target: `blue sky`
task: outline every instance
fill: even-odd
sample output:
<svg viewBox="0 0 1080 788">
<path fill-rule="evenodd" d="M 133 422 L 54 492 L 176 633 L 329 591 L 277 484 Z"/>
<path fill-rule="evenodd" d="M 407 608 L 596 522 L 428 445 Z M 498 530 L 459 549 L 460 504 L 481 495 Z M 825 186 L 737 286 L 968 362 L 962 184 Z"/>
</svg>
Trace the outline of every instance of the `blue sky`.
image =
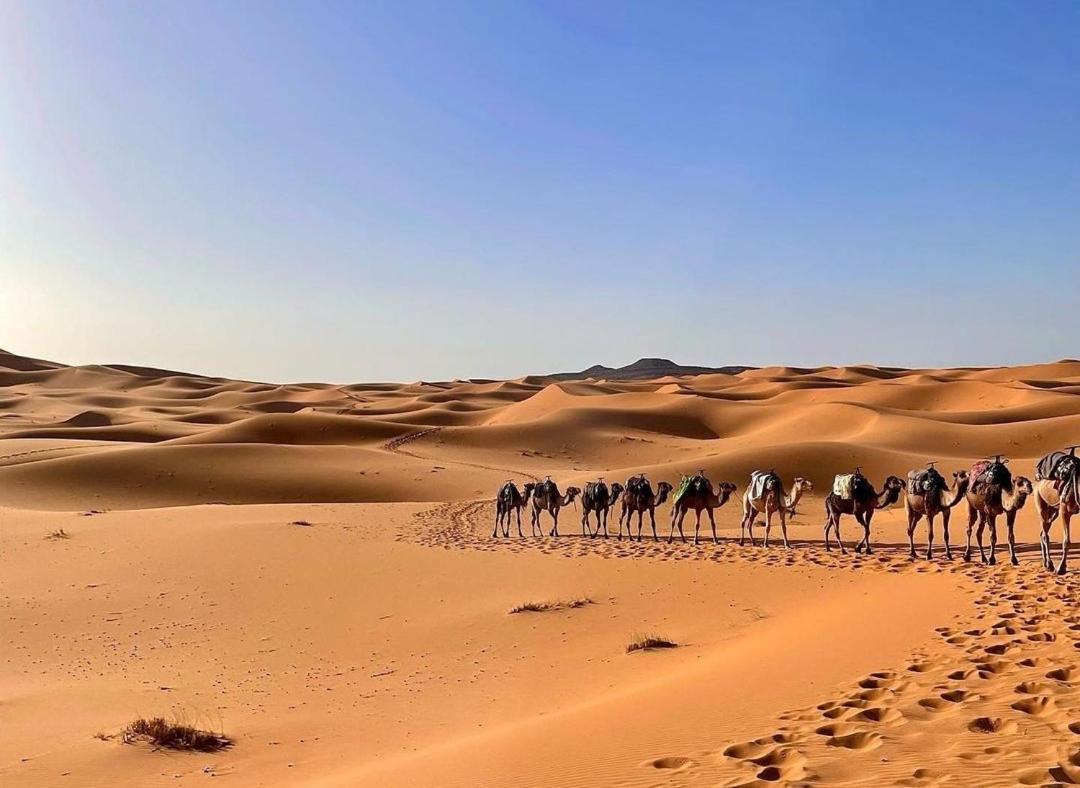
<svg viewBox="0 0 1080 788">
<path fill-rule="evenodd" d="M 0 348 L 73 363 L 138 363 L 267 380 L 356 380 L 512 376 L 665 355 L 687 363 L 960 365 L 1048 361 L 1080 352 L 1080 3 L 1067 2 L 267 3 L 6 1 L 0 22 Z"/>
</svg>

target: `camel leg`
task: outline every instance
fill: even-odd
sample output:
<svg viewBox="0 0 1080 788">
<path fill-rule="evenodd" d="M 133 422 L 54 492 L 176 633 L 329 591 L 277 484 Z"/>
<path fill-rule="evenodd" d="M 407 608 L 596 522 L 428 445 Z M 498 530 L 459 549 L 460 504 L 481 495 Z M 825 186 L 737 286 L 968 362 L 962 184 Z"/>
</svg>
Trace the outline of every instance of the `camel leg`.
<svg viewBox="0 0 1080 788">
<path fill-rule="evenodd" d="M 862 517 L 862 522 L 864 529 L 865 552 L 868 555 L 872 554 L 870 537 L 871 533 L 871 526 L 874 513 L 874 509 L 864 513 Z"/>
<path fill-rule="evenodd" d="M 495 518 L 495 523 L 492 535 L 492 538 L 497 538 L 498 536 L 499 529 L 501 517 L 501 513 L 497 506 Z"/>
<path fill-rule="evenodd" d="M 521 522 L 521 507 L 517 507 L 515 510 L 517 526 L 517 529 L 519 533 L 519 538 L 523 538 L 523 534 Z M 507 525 L 507 533 L 509 529 L 509 519 Z"/>
<path fill-rule="evenodd" d="M 907 533 L 909 540 L 909 555 L 911 559 L 916 559 L 916 554 L 914 544 L 914 534 L 921 515 L 910 509 L 908 511 L 908 526 Z M 928 559 L 932 554 L 933 530 L 932 519 L 928 517 L 929 529 L 929 534 Z"/>
<path fill-rule="evenodd" d="M 945 547 L 946 560 L 951 560 L 952 557 L 949 526 L 951 514 L 951 510 L 947 508 L 942 511 L 943 531 L 943 539 Z"/>
<path fill-rule="evenodd" d="M 1006 513 L 1007 536 L 1010 555 L 1010 561 L 1013 566 L 1019 566 L 1019 561 L 1016 553 L 1015 534 L 1015 522 L 1017 511 L 1015 510 Z"/>
<path fill-rule="evenodd" d="M 582 535 L 583 537 L 587 536 L 592 537 L 591 528 L 588 522 L 589 510 L 583 506 L 581 519 Z"/>
<path fill-rule="evenodd" d="M 997 537 L 997 530 L 996 525 L 998 516 L 994 515 L 988 518 L 988 524 L 990 532 L 990 554 L 989 565 L 997 565 L 996 555 Z"/>
<path fill-rule="evenodd" d="M 983 563 L 987 563 L 987 559 L 985 553 L 983 545 L 983 534 L 987 524 L 986 515 L 980 514 L 976 534 L 977 545 L 978 545 L 980 552 L 980 556 Z M 993 561 L 993 555 L 991 550 L 991 564 Z"/>
<path fill-rule="evenodd" d="M 966 546 L 964 556 L 964 561 L 968 562 L 971 560 L 972 544 L 972 535 L 975 524 L 978 517 L 978 512 L 973 508 L 969 506 L 968 513 L 968 522 L 966 536 Z"/>
<path fill-rule="evenodd" d="M 623 526 L 623 520 L 627 513 L 625 505 L 621 509 L 619 515 L 619 522 L 618 520 L 619 527 L 618 538 L 621 542 L 622 538 Z"/>
<path fill-rule="evenodd" d="M 680 517 L 685 515 L 685 511 L 676 506 L 672 510 L 670 526 L 668 543 L 672 543 L 675 530 Z"/>
<path fill-rule="evenodd" d="M 701 510 L 699 508 L 696 512 L 696 517 L 694 539 L 694 546 L 698 545 L 699 541 L 700 519 L 701 514 Z"/>
<path fill-rule="evenodd" d="M 787 527 L 786 523 L 787 515 L 786 507 L 781 506 L 779 513 L 783 542 L 785 549 L 790 549 L 790 545 L 788 539 Z"/>
<path fill-rule="evenodd" d="M 744 510 L 743 516 L 740 522 L 740 535 L 738 544 L 741 546 L 744 544 L 744 535 L 746 524 L 746 515 Z"/>
<path fill-rule="evenodd" d="M 764 547 L 768 549 L 772 517 L 773 512 L 766 508 L 765 515 L 765 528 Z"/>
<path fill-rule="evenodd" d="M 826 551 L 831 551 L 830 540 L 830 532 L 832 528 L 832 516 L 826 507 L 826 519 L 823 528 L 823 540 Z"/>
<path fill-rule="evenodd" d="M 712 508 L 707 508 L 707 512 L 710 522 L 714 544 L 719 544 L 716 529 L 716 525 Z"/>
<path fill-rule="evenodd" d="M 756 547 L 756 543 L 754 538 L 752 529 L 754 524 L 755 514 L 753 510 L 751 510 L 750 514 L 745 517 L 745 521 L 747 533 L 749 539 L 752 547 Z M 740 545 L 743 543 L 740 539 Z"/>
<path fill-rule="evenodd" d="M 1067 561 L 1070 544 L 1070 527 L 1072 514 L 1069 509 L 1067 504 L 1061 505 L 1061 516 L 1063 531 L 1062 554 L 1061 560 L 1056 571 L 1058 575 L 1064 575 L 1067 571 Z"/>
<path fill-rule="evenodd" d="M 553 526 L 549 536 L 555 537 L 559 537 L 558 530 L 558 518 L 559 508 L 555 507 L 550 511 L 553 521 Z"/>
<path fill-rule="evenodd" d="M 650 518 L 650 524 L 654 538 L 654 542 L 659 542 L 656 526 L 655 513 L 655 507 L 650 507 L 648 511 Z M 640 534 L 641 526 L 639 517 L 639 542 L 640 540 Z"/>
<path fill-rule="evenodd" d="M 1049 534 L 1050 524 L 1045 518 L 1044 514 L 1040 511 L 1041 521 L 1040 548 L 1041 559 L 1045 570 L 1052 571 L 1054 570 L 1050 548 L 1050 541 Z"/>
<path fill-rule="evenodd" d="M 839 548 L 842 555 L 846 553 L 846 549 L 842 541 L 840 524 L 841 526 L 842 517 L 838 512 L 834 518 L 832 525 L 833 531 Z"/>
</svg>

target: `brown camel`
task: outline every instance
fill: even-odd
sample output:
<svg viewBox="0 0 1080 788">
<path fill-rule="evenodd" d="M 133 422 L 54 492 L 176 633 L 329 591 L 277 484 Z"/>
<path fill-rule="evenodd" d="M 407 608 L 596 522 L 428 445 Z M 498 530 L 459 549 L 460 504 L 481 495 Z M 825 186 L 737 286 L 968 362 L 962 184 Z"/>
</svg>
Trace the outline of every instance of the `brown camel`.
<svg viewBox="0 0 1080 788">
<path fill-rule="evenodd" d="M 962 470 L 953 473 L 954 487 L 950 490 L 942 477 L 936 474 L 937 482 L 931 484 L 930 489 L 916 489 L 914 483 L 910 486 L 905 497 L 905 508 L 907 513 L 910 554 L 912 558 L 916 557 L 914 545 L 914 532 L 920 520 L 925 516 L 928 523 L 928 544 L 926 554 L 926 559 L 932 559 L 934 539 L 934 519 L 939 513 L 942 517 L 943 535 L 946 559 L 952 559 L 949 529 L 951 509 L 963 499 L 968 489 L 969 479 L 968 472 Z M 913 470 L 909 475 L 909 481 L 919 472 Z"/>
<path fill-rule="evenodd" d="M 655 509 L 666 501 L 672 489 L 670 483 L 663 481 L 658 482 L 656 493 L 644 475 L 638 475 L 628 481 L 622 493 L 618 538 L 622 540 L 622 527 L 625 518 L 628 538 L 632 540 L 631 522 L 634 512 L 638 515 L 637 540 L 642 542 L 643 517 L 646 511 L 649 515 L 654 541 L 658 541 L 655 517 Z"/>
<path fill-rule="evenodd" d="M 968 509 L 967 541 L 964 560 L 970 562 L 972 530 L 978 520 L 978 527 L 976 536 L 982 562 L 992 565 L 996 564 L 997 529 L 996 524 L 998 515 L 1005 514 L 1011 563 L 1015 565 L 1020 564 L 1016 554 L 1014 529 L 1016 516 L 1033 490 L 1032 482 L 1025 477 L 1017 476 L 1012 479 L 1011 490 L 1007 489 L 1004 482 L 992 479 L 970 484 L 966 494 Z M 988 561 L 983 548 L 982 534 L 987 524 L 990 528 L 990 557 Z"/>
<path fill-rule="evenodd" d="M 524 485 L 524 495 L 511 480 L 507 480 L 498 492 L 496 499 L 496 512 L 495 525 L 492 536 L 497 537 L 501 524 L 504 538 L 509 538 L 509 530 L 511 513 L 516 514 L 519 537 L 523 537 L 521 522 L 521 511 L 527 504 L 535 484 L 531 482 Z"/>
<path fill-rule="evenodd" d="M 714 510 L 723 506 L 737 489 L 736 485 L 729 482 L 721 482 L 718 486 L 718 492 L 713 491 L 711 483 L 706 480 L 699 490 L 691 480 L 690 487 L 673 503 L 671 525 L 668 542 L 672 541 L 676 526 L 684 543 L 686 539 L 683 530 L 683 521 L 688 511 L 692 509 L 696 515 L 693 545 L 698 545 L 702 509 L 707 512 L 711 527 L 714 544 L 718 543 L 714 514 Z"/>
<path fill-rule="evenodd" d="M 540 516 L 543 511 L 547 511 L 553 519 L 553 527 L 548 536 L 558 537 L 558 516 L 561 508 L 572 503 L 582 491 L 576 487 L 568 487 L 565 496 L 559 492 L 556 483 L 549 478 L 534 487 L 532 497 L 532 532 L 535 536 L 538 529 L 543 536 L 542 526 L 540 528 Z"/>
<path fill-rule="evenodd" d="M 609 511 L 613 508 L 622 492 L 622 485 L 614 481 L 609 488 L 602 477 L 598 481 L 586 483 L 582 498 L 582 535 L 593 537 L 599 535 L 602 524 L 605 539 L 608 535 L 607 523 Z M 591 532 L 589 524 L 589 513 L 595 513 L 596 521 L 596 530 Z"/>
<path fill-rule="evenodd" d="M 740 537 L 739 544 L 743 545 L 744 531 L 749 534 L 751 545 L 755 546 L 752 530 L 757 513 L 765 513 L 766 528 L 764 546 L 768 547 L 769 538 L 773 514 L 779 513 L 785 549 L 790 547 L 787 535 L 787 517 L 803 494 L 813 490 L 813 485 L 809 480 L 802 477 L 795 477 L 790 495 L 785 495 L 780 477 L 773 472 L 769 472 L 760 496 L 754 497 L 753 489 L 755 476 L 763 472 L 753 472 L 751 476 L 751 485 L 743 495 L 743 516 L 740 526 Z"/>
<path fill-rule="evenodd" d="M 836 540 L 842 554 L 846 553 L 840 534 L 840 522 L 843 515 L 852 515 L 864 529 L 864 537 L 854 548 L 856 553 L 861 553 L 865 547 L 866 554 L 870 554 L 870 537 L 871 521 L 876 510 L 886 508 L 896 503 L 906 486 L 900 478 L 891 475 L 886 478 L 881 492 L 875 491 L 872 485 L 860 475 L 852 491 L 853 498 L 844 498 L 832 491 L 825 499 L 826 520 L 824 526 L 824 542 L 827 551 L 831 549 L 829 541 L 830 531 L 834 532 Z"/>
</svg>

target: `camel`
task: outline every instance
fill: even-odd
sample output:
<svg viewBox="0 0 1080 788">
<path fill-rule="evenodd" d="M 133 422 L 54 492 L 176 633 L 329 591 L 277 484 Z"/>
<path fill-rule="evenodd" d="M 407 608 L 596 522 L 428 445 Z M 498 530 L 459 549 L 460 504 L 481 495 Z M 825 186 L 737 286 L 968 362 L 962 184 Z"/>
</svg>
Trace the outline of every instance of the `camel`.
<svg viewBox="0 0 1080 788">
<path fill-rule="evenodd" d="M 964 561 L 970 561 L 972 531 L 978 520 L 978 527 L 976 536 L 982 562 L 992 565 L 996 564 L 997 529 L 996 524 L 998 515 L 1005 514 L 1011 563 L 1015 565 L 1020 564 L 1016 554 L 1014 529 L 1016 516 L 1033 490 L 1032 482 L 1024 476 L 1018 476 L 1012 479 L 1012 490 L 1006 490 L 1001 482 L 987 481 L 969 487 L 966 493 L 968 512 L 967 542 L 964 557 Z M 982 534 L 988 524 L 990 528 L 990 557 L 988 561 L 983 548 Z"/>
<path fill-rule="evenodd" d="M 848 499 L 831 492 L 825 499 L 826 520 L 824 526 L 824 542 L 827 551 L 831 550 L 829 541 L 830 531 L 834 533 L 838 545 L 842 554 L 846 553 L 840 534 L 840 522 L 843 515 L 853 515 L 857 521 L 864 529 L 864 537 L 854 548 L 856 553 L 861 553 L 864 547 L 867 554 L 871 554 L 870 541 L 871 521 L 876 510 L 886 508 L 896 503 L 906 487 L 906 483 L 896 476 L 891 475 L 886 477 L 881 492 L 875 491 L 869 480 L 862 484 L 856 484 L 853 493 L 853 497 Z"/>
<path fill-rule="evenodd" d="M 548 536 L 558 537 L 558 516 L 561 508 L 572 503 L 582 491 L 576 487 L 568 487 L 565 495 L 561 494 L 556 484 L 548 477 L 544 482 L 536 485 L 532 492 L 532 532 L 535 536 L 538 529 L 543 536 L 543 531 L 540 525 L 540 516 L 543 511 L 547 511 L 553 519 L 553 527 Z"/>
<path fill-rule="evenodd" d="M 609 510 L 614 507 L 622 492 L 623 488 L 621 484 L 617 482 L 612 483 L 609 489 L 602 477 L 596 482 L 587 482 L 582 497 L 582 535 L 591 537 L 599 535 L 602 523 L 604 538 L 608 536 L 607 525 Z M 596 532 L 590 532 L 589 521 L 590 512 L 595 512 L 596 520 Z"/>
<path fill-rule="evenodd" d="M 926 559 L 932 559 L 934 539 L 934 518 L 941 513 L 946 559 L 952 559 L 949 529 L 951 509 L 963 499 L 968 489 L 969 479 L 967 471 L 953 472 L 954 486 L 952 490 L 942 481 L 940 486 L 930 490 L 917 490 L 913 486 L 908 489 L 905 498 L 905 509 L 907 513 L 910 556 L 915 559 L 914 533 L 918 523 L 925 515 L 928 523 L 928 544 L 926 554 Z M 917 471 L 912 471 L 909 478 Z"/>
<path fill-rule="evenodd" d="M 1070 545 L 1070 529 L 1072 516 L 1080 513 L 1080 482 L 1074 482 L 1070 494 L 1062 494 L 1055 484 L 1054 480 L 1043 479 L 1035 482 L 1034 487 L 1035 500 L 1041 523 L 1040 545 L 1043 563 L 1047 570 L 1054 571 L 1059 575 L 1066 575 L 1068 554 Z M 1063 528 L 1062 555 L 1057 568 L 1053 567 L 1050 539 L 1050 529 L 1053 523 L 1060 516 Z"/>
<path fill-rule="evenodd" d="M 711 527 L 714 544 L 718 544 L 715 521 L 713 511 L 723 506 L 737 489 L 736 485 L 729 482 L 721 482 L 718 486 L 718 492 L 713 492 L 711 484 L 707 484 L 708 490 L 703 492 L 696 489 L 688 489 L 673 503 L 670 532 L 668 542 L 673 540 L 674 531 L 677 526 L 682 540 L 687 541 L 683 532 L 683 521 L 687 512 L 692 509 L 696 514 L 695 528 L 693 544 L 697 545 L 699 541 L 699 533 L 701 522 L 700 516 L 703 509 L 707 512 Z"/>
<path fill-rule="evenodd" d="M 535 484 L 531 482 L 524 485 L 524 495 L 518 489 L 512 480 L 507 480 L 498 492 L 496 499 L 496 512 L 495 525 L 492 536 L 497 538 L 500 526 L 502 525 L 504 538 L 509 538 L 510 517 L 512 512 L 516 514 L 519 537 L 523 538 L 521 523 L 521 511 L 527 504 Z"/>
<path fill-rule="evenodd" d="M 751 476 L 752 482 L 743 496 L 743 516 L 740 526 L 740 536 L 739 545 L 744 544 L 743 532 L 749 533 L 751 545 L 755 545 L 752 529 L 757 513 L 764 513 L 766 524 L 764 547 L 768 547 L 773 513 L 778 513 L 780 517 L 784 546 L 789 549 L 786 524 L 788 514 L 794 507 L 803 494 L 813 490 L 812 482 L 802 477 L 795 477 L 790 495 L 784 495 L 781 479 L 771 471 L 759 497 L 754 498 L 753 483 L 754 475 Z"/>
<path fill-rule="evenodd" d="M 1037 473 L 1034 488 L 1034 496 L 1041 524 L 1040 546 L 1043 564 L 1048 571 L 1055 571 L 1059 575 L 1066 575 L 1068 554 L 1070 545 L 1070 528 L 1072 515 L 1080 514 L 1080 471 L 1073 460 L 1072 467 L 1056 478 L 1044 478 L 1043 473 Z M 1060 515 L 1063 528 L 1062 555 L 1056 570 L 1053 566 L 1050 541 L 1050 529 L 1053 523 Z M 1049 455 L 1038 464 L 1042 472 L 1044 463 L 1053 462 L 1054 455 Z M 1075 447 L 1069 447 L 1069 456 L 1075 457 Z M 1063 452 L 1054 454 L 1063 455 Z"/>
<path fill-rule="evenodd" d="M 642 541 L 643 515 L 648 512 L 654 540 L 658 541 L 655 517 L 655 509 L 666 501 L 672 489 L 672 485 L 665 481 L 657 482 L 657 492 L 654 492 L 650 483 L 642 474 L 629 480 L 621 495 L 621 509 L 619 517 L 619 529 L 618 538 L 622 540 L 622 527 L 625 518 L 628 538 L 632 540 L 631 522 L 634 512 L 638 514 L 638 542 Z"/>
</svg>

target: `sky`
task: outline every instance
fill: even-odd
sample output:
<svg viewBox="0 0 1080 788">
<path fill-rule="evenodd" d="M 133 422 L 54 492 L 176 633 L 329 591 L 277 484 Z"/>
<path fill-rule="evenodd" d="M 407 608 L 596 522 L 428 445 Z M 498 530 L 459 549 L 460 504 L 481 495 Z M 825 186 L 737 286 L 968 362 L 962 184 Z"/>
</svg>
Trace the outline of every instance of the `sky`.
<svg viewBox="0 0 1080 788">
<path fill-rule="evenodd" d="M 1018 364 L 1080 356 L 1080 2 L 847 2 L 843 0 L 664 2 L 267 2 L 0 0 L 0 348 L 67 363 L 130 363 L 265 381 L 353 381 L 512 377 L 662 356 L 689 364 L 809 365 L 859 363 L 911 366 Z"/>
</svg>

